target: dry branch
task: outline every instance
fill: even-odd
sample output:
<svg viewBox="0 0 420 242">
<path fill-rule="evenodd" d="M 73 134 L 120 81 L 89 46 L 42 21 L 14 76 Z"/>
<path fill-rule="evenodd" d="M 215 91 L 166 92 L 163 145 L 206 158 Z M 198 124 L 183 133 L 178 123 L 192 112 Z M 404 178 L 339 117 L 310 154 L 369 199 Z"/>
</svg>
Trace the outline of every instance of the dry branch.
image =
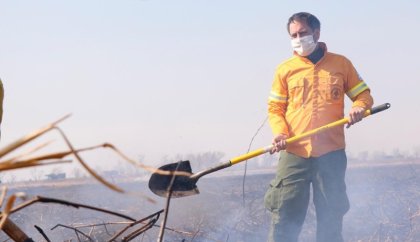
<svg viewBox="0 0 420 242">
<path fill-rule="evenodd" d="M 81 149 L 75 149 L 73 145 L 62 130 L 57 125 L 71 115 L 69 114 L 48 125 L 29 134 L 13 142 L 0 150 L 0 158 L 2 158 L 10 153 L 52 130 L 57 130 L 65 142 L 69 150 L 30 157 L 29 156 L 47 146 L 51 142 L 46 142 L 26 152 L 7 159 L 0 160 L 0 172 L 5 171 L 30 167 L 64 163 L 72 161 L 63 159 L 68 156 L 73 155 L 89 174 L 102 184 L 114 191 L 124 193 L 125 191 L 116 185 L 109 182 L 96 173 L 81 157 L 79 153 L 100 148 L 109 148 L 126 161 L 137 167 L 148 171 L 152 173 L 157 173 L 161 175 L 168 175 L 172 176 L 172 184 L 174 176 L 190 176 L 190 173 L 181 171 L 164 171 L 135 161 L 127 156 L 113 145 L 109 143 Z M 145 225 L 126 236 L 124 240 L 128 242 L 152 227 L 159 226 L 155 224 L 159 218 L 160 212 L 165 211 L 165 216 L 160 231 L 160 238 L 163 238 L 164 229 L 185 234 L 192 234 L 188 232 L 178 231 L 166 227 L 167 214 L 169 208 L 170 196 L 168 197 L 166 209 L 138 221 L 126 215 L 95 207 L 58 199 L 37 196 L 31 200 L 25 201 L 15 206 L 15 203 L 18 198 L 25 199 L 25 194 L 21 193 L 15 193 L 8 198 L 5 206 L 1 212 L 0 217 L 0 229 L 6 230 L 9 227 L 13 227 L 8 218 L 9 215 L 31 205 L 39 202 L 44 203 L 53 203 L 80 208 L 80 207 L 110 214 L 132 221 L 126 228 L 132 227 L 140 223 Z M 0 196 L 0 207 L 6 199 L 7 188 L 4 186 Z M 48 240 L 40 227 L 35 228 Z M 152 198 L 142 195 L 150 202 L 156 203 Z M 80 232 L 75 230 L 79 239 L 79 234 L 86 235 Z M 16 226 L 16 232 L 21 230 Z M 148 222 L 143 222 L 148 219 Z"/>
<path fill-rule="evenodd" d="M 76 208 L 84 208 L 117 216 L 131 221 L 136 221 L 135 219 L 123 214 L 108 210 L 99 208 L 98 207 L 86 205 L 78 203 L 71 202 L 64 200 L 58 199 L 39 196 L 36 196 L 36 197 L 21 204 L 11 209 L 10 208 L 10 213 L 13 213 L 18 211 L 26 207 L 39 202 L 42 203 L 54 203 L 69 206 Z"/>
<path fill-rule="evenodd" d="M 144 228 L 148 228 L 146 230 L 152 227 L 154 224 L 158 219 L 163 210 L 161 210 L 148 216 L 144 218 L 134 222 L 130 224 L 124 228 L 119 232 L 114 235 L 109 241 L 113 241 L 119 236 L 125 232 L 125 231 L 134 226 L 145 221 L 145 220 L 149 220 L 153 222 L 151 223 L 146 223 L 146 225 L 139 229 L 143 232 L 145 231 Z M 139 235 L 138 233 L 136 236 Z M 130 237 L 130 236 L 131 235 L 127 236 Z"/>
<path fill-rule="evenodd" d="M 87 238 L 88 239 L 90 240 L 88 241 L 93 241 L 91 237 L 88 235 L 84 233 L 76 228 L 69 226 L 61 224 L 57 224 L 57 225 L 50 229 L 52 230 L 57 229 L 55 228 L 62 227 L 67 228 L 75 231 L 76 235 L 77 236 L 79 241 L 81 241 L 79 235 L 80 234 Z"/>
<path fill-rule="evenodd" d="M 18 148 L 31 141 L 44 134 L 52 129 L 56 127 L 57 124 L 71 116 L 68 114 L 56 121 L 50 124 L 49 124 L 45 127 L 35 131 L 19 139 L 5 147 L 1 149 L 0 150 L 0 157 L 2 157 L 7 154 Z"/>
</svg>

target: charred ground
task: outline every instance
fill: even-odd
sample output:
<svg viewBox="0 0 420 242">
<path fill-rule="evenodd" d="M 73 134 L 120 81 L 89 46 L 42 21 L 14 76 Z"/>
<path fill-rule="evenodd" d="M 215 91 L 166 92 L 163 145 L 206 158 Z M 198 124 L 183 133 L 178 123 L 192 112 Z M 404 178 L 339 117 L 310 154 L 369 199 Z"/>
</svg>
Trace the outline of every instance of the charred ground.
<svg viewBox="0 0 420 242">
<path fill-rule="evenodd" d="M 179 232 L 166 230 L 164 241 L 265 241 L 271 216 L 263 207 L 263 197 L 269 182 L 274 177 L 273 173 L 247 175 L 245 185 L 245 200 L 242 191 L 242 176 L 211 176 L 201 179 L 197 184 L 201 192 L 199 195 L 171 200 L 167 226 Z M 351 207 L 344 220 L 344 237 L 346 241 L 418 241 L 420 237 L 420 190 L 419 163 L 408 162 L 400 165 L 380 165 L 352 168 L 348 169 L 346 180 Z M 120 185 L 128 190 L 137 192 L 156 199 L 156 204 L 151 203 L 137 194 L 119 194 L 111 191 L 105 187 L 95 183 L 75 181 L 66 181 L 61 183 L 33 185 L 11 189 L 9 193 L 23 191 L 29 196 L 41 195 L 99 207 L 119 212 L 139 219 L 162 209 L 165 204 L 165 199 L 157 197 L 147 190 L 147 181 L 126 181 Z M 73 230 L 60 227 L 50 230 L 58 224 L 69 226 L 84 224 L 85 225 L 125 221 L 121 218 L 84 209 L 80 209 L 54 204 L 35 204 L 12 215 L 11 219 L 36 241 L 43 241 L 43 237 L 35 230 L 34 225 L 41 227 L 52 241 L 79 241 Z M 90 235 L 94 241 L 106 241 L 112 234 L 121 229 L 123 225 L 109 224 L 105 226 L 90 227 L 79 229 Z M 301 236 L 301 241 L 314 241 L 316 226 L 314 208 L 311 204 Z M 133 241 L 156 241 L 160 227 L 156 226 L 138 237 Z M 80 242 L 89 240 L 79 234 Z M 2 233 L 0 240 L 4 241 L 8 238 Z M 161 218 L 156 224 L 160 224 Z"/>
</svg>

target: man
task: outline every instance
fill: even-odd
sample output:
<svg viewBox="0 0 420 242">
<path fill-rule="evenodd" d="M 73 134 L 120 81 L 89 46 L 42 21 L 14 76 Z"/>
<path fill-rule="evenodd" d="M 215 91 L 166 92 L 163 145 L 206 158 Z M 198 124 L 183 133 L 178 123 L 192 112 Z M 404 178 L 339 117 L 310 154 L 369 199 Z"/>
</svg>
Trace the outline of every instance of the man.
<svg viewBox="0 0 420 242">
<path fill-rule="evenodd" d="M 338 127 L 304 139 L 296 143 L 286 144 L 286 139 L 340 119 L 344 118 L 344 95 L 346 94 L 353 102 L 349 115 L 348 127 L 362 120 L 365 110 L 371 108 L 373 103 L 369 88 L 358 74 L 350 61 L 342 56 L 328 52 L 326 44 L 318 41 L 320 37 L 320 22 L 315 16 L 309 13 L 301 12 L 290 17 L 287 26 L 294 52 L 294 56 L 280 64 L 276 71 L 268 104 L 269 121 L 274 135 L 272 153 L 282 150 L 275 179 L 271 181 L 270 186 L 265 196 L 265 207 L 272 212 L 272 222 L 269 234 L 269 241 L 297 241 L 305 218 L 309 202 L 311 183 L 313 191 L 313 201 L 315 206 L 317 219 L 317 232 L 316 237 L 318 242 L 326 242 L 343 241 L 342 234 L 342 218 L 349 208 L 349 202 L 346 194 L 345 173 L 347 162 L 345 151 L 344 128 Z"/>
</svg>

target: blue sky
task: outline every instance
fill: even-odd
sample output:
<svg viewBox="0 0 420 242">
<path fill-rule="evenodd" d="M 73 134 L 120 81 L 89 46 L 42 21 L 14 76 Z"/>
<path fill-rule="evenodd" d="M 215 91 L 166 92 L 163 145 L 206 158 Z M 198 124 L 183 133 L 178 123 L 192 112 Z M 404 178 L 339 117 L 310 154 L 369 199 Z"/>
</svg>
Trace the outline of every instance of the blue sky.
<svg viewBox="0 0 420 242">
<path fill-rule="evenodd" d="M 409 150 L 420 145 L 418 136 L 420 119 L 418 104 L 420 84 L 419 65 L 420 47 L 417 42 L 420 37 L 420 4 L 416 1 L 252 1 L 190 0 L 174 1 L 152 0 L 98 1 L 49 1 L 0 1 L 0 74 L 6 90 L 1 146 L 68 113 L 74 115 L 61 125 L 77 148 L 109 141 L 134 158 L 143 155 L 147 164 L 159 164 L 163 156 L 210 151 L 223 151 L 227 159 L 245 152 L 252 137 L 266 116 L 266 103 L 275 67 L 292 53 L 285 25 L 289 16 L 296 12 L 307 11 L 316 15 L 321 21 L 321 41 L 326 42 L 330 51 L 348 56 L 371 88 L 376 104 L 391 102 L 392 108 L 388 111 L 368 119 L 347 131 L 348 152 L 402 149 Z M 254 149 L 271 143 L 271 131 L 266 123 L 253 144 Z M 98 151 L 102 167 L 111 157 Z M 54 139 L 58 149 L 62 142 L 57 135 L 52 134 L 47 139 Z"/>
</svg>

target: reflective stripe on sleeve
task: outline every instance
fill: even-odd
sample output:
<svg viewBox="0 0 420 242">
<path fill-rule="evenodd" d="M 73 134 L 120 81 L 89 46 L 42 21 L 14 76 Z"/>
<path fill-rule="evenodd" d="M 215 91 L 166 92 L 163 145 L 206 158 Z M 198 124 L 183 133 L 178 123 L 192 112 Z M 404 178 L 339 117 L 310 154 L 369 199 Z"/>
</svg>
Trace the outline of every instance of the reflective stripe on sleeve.
<svg viewBox="0 0 420 242">
<path fill-rule="evenodd" d="M 347 92 L 348 97 L 351 99 L 355 98 L 358 95 L 364 91 L 368 89 L 369 89 L 366 83 L 364 82 L 362 82 L 358 84 L 357 85 Z"/>
<path fill-rule="evenodd" d="M 269 100 L 277 102 L 286 102 L 287 100 L 287 96 L 284 96 L 276 93 L 272 91 L 271 93 L 270 91 Z"/>
</svg>

